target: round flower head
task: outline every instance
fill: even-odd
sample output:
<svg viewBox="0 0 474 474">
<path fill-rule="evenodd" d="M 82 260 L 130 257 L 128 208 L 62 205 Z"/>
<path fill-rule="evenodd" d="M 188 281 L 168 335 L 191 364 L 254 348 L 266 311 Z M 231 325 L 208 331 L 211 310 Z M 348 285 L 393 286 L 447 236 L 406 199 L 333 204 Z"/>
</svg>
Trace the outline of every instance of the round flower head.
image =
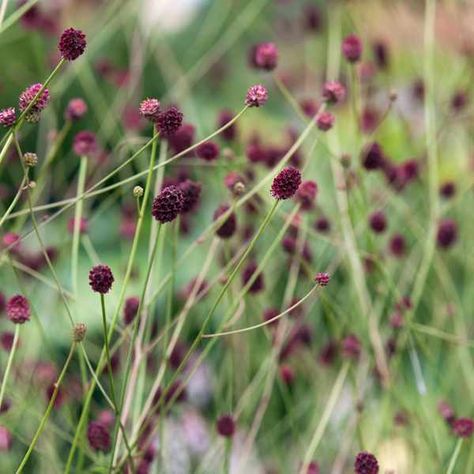
<svg viewBox="0 0 474 474">
<path fill-rule="evenodd" d="M 259 107 L 265 104 L 268 99 L 268 94 L 267 89 L 261 84 L 252 86 L 248 89 L 247 94 L 245 100 L 245 105 L 249 107 Z"/>
<path fill-rule="evenodd" d="M 67 28 L 61 35 L 58 47 L 63 58 L 69 61 L 75 60 L 84 53 L 86 46 L 86 37 L 84 33 L 80 30 L 72 28 Z"/>
<path fill-rule="evenodd" d="M 188 213 L 195 209 L 199 201 L 201 190 L 201 184 L 188 179 L 184 180 L 186 181 L 181 182 L 178 186 L 181 191 L 183 195 L 183 201 L 182 208 L 180 212 L 184 214 Z"/>
<path fill-rule="evenodd" d="M 318 129 L 322 131 L 326 131 L 330 130 L 333 126 L 335 121 L 335 119 L 334 115 L 329 112 L 323 112 L 317 117 L 316 121 Z"/>
<path fill-rule="evenodd" d="M 377 460 L 373 454 L 366 452 L 361 452 L 357 454 L 354 465 L 354 470 L 355 474 L 376 474 L 379 472 L 379 468 Z"/>
<path fill-rule="evenodd" d="M 275 44 L 271 42 L 264 42 L 256 45 L 253 49 L 253 63 L 257 68 L 268 71 L 274 70 L 277 65 L 278 59 L 278 50 Z"/>
<path fill-rule="evenodd" d="M 243 271 L 242 276 L 242 282 L 243 286 L 247 285 L 249 281 L 253 280 L 253 281 L 248 290 L 251 293 L 257 293 L 263 290 L 265 286 L 264 281 L 263 274 L 261 273 L 256 274 L 258 267 L 256 262 L 249 262 Z"/>
<path fill-rule="evenodd" d="M 69 102 L 66 108 L 65 115 L 66 120 L 76 121 L 83 117 L 87 113 L 88 107 L 84 100 L 80 98 L 72 98 Z"/>
<path fill-rule="evenodd" d="M 16 119 L 16 115 L 15 108 L 11 107 L 1 110 L 0 111 L 0 124 L 4 126 L 5 127 L 10 127 L 15 123 Z"/>
<path fill-rule="evenodd" d="M 304 210 L 309 210 L 313 208 L 315 199 L 317 195 L 318 189 L 317 183 L 314 181 L 308 180 L 302 182 L 298 189 L 296 193 L 296 198 L 301 204 L 301 208 Z"/>
<path fill-rule="evenodd" d="M 178 131 L 182 124 L 183 118 L 183 113 L 175 106 L 171 106 L 166 110 L 158 114 L 156 125 L 157 129 L 162 137 L 167 137 L 172 136 Z"/>
<path fill-rule="evenodd" d="M 233 236 L 236 230 L 237 225 L 237 221 L 235 213 L 231 212 L 229 215 L 216 230 L 216 235 L 223 239 L 227 239 Z M 218 219 L 230 209 L 230 206 L 226 204 L 223 204 L 216 209 L 213 216 L 214 221 L 218 220 Z"/>
<path fill-rule="evenodd" d="M 455 435 L 462 438 L 467 438 L 471 437 L 474 431 L 474 420 L 467 418 L 459 418 L 454 420 L 452 424 L 452 428 Z"/>
<path fill-rule="evenodd" d="M 446 181 L 448 182 L 443 183 L 440 188 L 440 194 L 443 198 L 448 199 L 453 197 L 456 193 L 456 187 L 455 183 L 451 181 Z"/>
<path fill-rule="evenodd" d="M 232 120 L 234 118 L 234 114 L 230 110 L 224 109 L 219 113 L 217 122 L 218 128 L 222 127 Z M 227 141 L 231 141 L 235 139 L 237 132 L 236 124 L 234 123 L 226 128 L 221 134 L 222 138 Z"/>
<path fill-rule="evenodd" d="M 157 122 L 160 111 L 161 106 L 159 100 L 155 98 L 147 98 L 142 101 L 139 108 L 139 111 L 142 116 L 148 120 L 155 123 Z"/>
<path fill-rule="evenodd" d="M 47 88 L 44 89 L 39 96 L 35 99 L 36 96 L 40 91 L 43 87 L 41 83 L 37 83 L 30 86 L 21 93 L 19 97 L 19 108 L 21 112 L 25 111 L 29 107 L 32 102 L 33 104 L 29 110 L 29 112 L 32 114 L 38 113 L 45 109 L 49 102 L 50 97 L 49 92 Z"/>
<path fill-rule="evenodd" d="M 109 266 L 100 264 L 95 266 L 90 270 L 89 275 L 89 283 L 93 291 L 101 294 L 105 294 L 109 292 L 112 286 L 114 279 L 112 272 Z"/>
<path fill-rule="evenodd" d="M 134 296 L 126 299 L 124 307 L 123 316 L 124 322 L 127 326 L 128 325 L 133 322 L 137 314 L 139 307 L 139 298 Z"/>
<path fill-rule="evenodd" d="M 342 43 L 342 52 L 347 61 L 353 63 L 359 61 L 362 53 L 362 43 L 358 36 L 351 34 L 344 39 Z"/>
<path fill-rule="evenodd" d="M 195 132 L 195 128 L 192 124 L 188 123 L 184 123 L 174 135 L 168 137 L 168 142 L 170 147 L 174 152 L 176 154 L 183 152 L 192 146 L 194 139 Z M 188 155 L 192 152 L 188 152 L 187 155 Z"/>
<path fill-rule="evenodd" d="M 359 339 L 353 333 L 343 339 L 342 344 L 342 351 L 345 357 L 353 359 L 357 359 L 359 357 L 361 349 L 361 345 Z"/>
<path fill-rule="evenodd" d="M 369 217 L 369 223 L 372 230 L 376 233 L 382 233 L 386 230 L 387 224 L 386 217 L 383 211 L 374 211 Z"/>
<path fill-rule="evenodd" d="M 330 280 L 330 276 L 328 273 L 324 272 L 320 272 L 318 273 L 317 273 L 314 279 L 314 280 L 318 285 L 323 287 L 327 286 Z"/>
<path fill-rule="evenodd" d="M 199 145 L 196 149 L 196 156 L 206 161 L 212 161 L 218 158 L 220 151 L 219 146 L 215 142 L 211 141 L 207 141 Z"/>
<path fill-rule="evenodd" d="M 456 242 L 458 235 L 457 225 L 455 221 L 451 219 L 443 219 L 439 224 L 437 234 L 437 243 L 439 248 L 445 249 L 449 248 Z"/>
<path fill-rule="evenodd" d="M 96 136 L 93 132 L 87 131 L 81 131 L 76 134 L 73 141 L 73 149 L 75 154 L 79 156 L 89 156 L 95 154 L 98 150 L 98 146 Z"/>
<path fill-rule="evenodd" d="M 397 233 L 393 235 L 389 242 L 389 247 L 392 254 L 396 257 L 402 257 L 405 253 L 406 247 L 406 243 L 405 239 L 403 235 Z"/>
<path fill-rule="evenodd" d="M 384 164 L 384 154 L 382 148 L 378 142 L 374 142 L 366 147 L 362 155 L 362 164 L 365 169 L 369 171 L 376 170 L 382 168 Z"/>
<path fill-rule="evenodd" d="M 271 188 L 271 194 L 275 199 L 279 200 L 283 200 L 288 199 L 294 196 L 298 189 L 302 181 L 301 174 L 299 170 L 293 167 L 285 167 L 274 179 Z"/>
<path fill-rule="evenodd" d="M 22 324 L 30 319 L 30 309 L 28 301 L 24 296 L 20 295 L 15 295 L 8 300 L 6 307 L 7 316 L 13 323 L 18 324 Z"/>
<path fill-rule="evenodd" d="M 222 414 L 218 419 L 216 424 L 217 430 L 220 435 L 224 437 L 232 437 L 235 432 L 235 421 L 232 415 L 228 414 Z"/>
<path fill-rule="evenodd" d="M 175 185 L 170 185 L 164 189 L 154 198 L 152 206 L 152 215 L 159 223 L 165 223 L 173 221 L 179 214 L 182 210 L 184 202 L 183 192 Z"/>
<path fill-rule="evenodd" d="M 87 431 L 87 437 L 91 448 L 97 451 L 101 451 L 106 452 L 110 450 L 111 442 L 109 431 L 104 423 L 96 421 L 90 421 Z"/>
<path fill-rule="evenodd" d="M 346 90 L 344 86 L 338 81 L 329 81 L 324 84 L 323 89 L 323 99 L 330 103 L 334 104 L 340 102 L 345 98 L 346 94 Z"/>
<path fill-rule="evenodd" d="M 36 154 L 37 153 L 27 152 L 23 154 L 23 160 L 26 166 L 29 167 L 34 167 L 36 166 L 38 162 L 38 158 Z"/>
</svg>

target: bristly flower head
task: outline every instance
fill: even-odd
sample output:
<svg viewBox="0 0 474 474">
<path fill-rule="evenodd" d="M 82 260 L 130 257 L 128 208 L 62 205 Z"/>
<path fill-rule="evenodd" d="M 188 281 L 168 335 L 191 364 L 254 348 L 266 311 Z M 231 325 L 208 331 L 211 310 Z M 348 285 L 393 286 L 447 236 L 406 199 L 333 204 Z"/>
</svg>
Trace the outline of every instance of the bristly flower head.
<svg viewBox="0 0 474 474">
<path fill-rule="evenodd" d="M 271 188 L 271 194 L 275 199 L 279 200 L 283 200 L 288 199 L 294 196 L 298 189 L 302 181 L 301 174 L 299 170 L 293 167 L 285 167 L 274 179 Z"/>
<path fill-rule="evenodd" d="M 15 123 L 16 119 L 16 114 L 15 109 L 14 107 L 10 107 L 5 109 L 0 110 L 0 124 L 4 126 L 5 127 L 10 127 Z"/>
<path fill-rule="evenodd" d="M 80 30 L 72 28 L 67 28 L 61 35 L 58 47 L 60 51 L 63 58 L 69 61 L 75 60 L 84 53 L 86 46 L 86 37 L 84 33 Z"/>
<path fill-rule="evenodd" d="M 214 142 L 209 140 L 199 145 L 196 149 L 196 156 L 206 161 L 213 161 L 218 158 L 220 151 L 219 146 Z"/>
<path fill-rule="evenodd" d="M 73 149 L 75 154 L 79 156 L 90 156 L 94 154 L 98 151 L 98 146 L 96 136 L 93 132 L 85 130 L 76 134 L 73 141 Z"/>
<path fill-rule="evenodd" d="M 319 286 L 323 287 L 327 286 L 330 280 L 330 277 L 329 273 L 324 272 L 320 272 L 318 273 L 317 273 L 314 279 L 314 280 Z"/>
<path fill-rule="evenodd" d="M 158 99 L 154 98 L 145 98 L 141 103 L 139 109 L 140 114 L 145 118 L 152 122 L 157 123 L 161 105 Z"/>
<path fill-rule="evenodd" d="M 276 68 L 278 60 L 278 50 L 276 46 L 273 42 L 265 42 L 256 45 L 253 49 L 253 63 L 255 67 L 263 70 L 270 71 Z"/>
<path fill-rule="evenodd" d="M 218 419 L 216 424 L 218 433 L 224 437 L 232 437 L 235 432 L 235 421 L 232 415 L 228 414 L 222 414 Z"/>
<path fill-rule="evenodd" d="M 93 291 L 101 294 L 105 294 L 109 292 L 111 288 L 114 281 L 114 277 L 111 270 L 109 266 L 100 264 L 95 266 L 90 270 L 89 275 L 89 283 Z"/>
<path fill-rule="evenodd" d="M 182 210 L 184 202 L 183 192 L 175 185 L 170 185 L 165 188 L 154 198 L 152 206 L 152 215 L 159 223 L 165 223 L 173 221 L 179 214 Z"/>
<path fill-rule="evenodd" d="M 335 119 L 334 115 L 329 112 L 323 112 L 317 117 L 316 121 L 318 129 L 322 131 L 326 131 L 330 130 L 333 126 L 335 121 Z"/>
<path fill-rule="evenodd" d="M 362 53 L 362 43 L 359 37 L 354 34 L 345 37 L 342 43 L 342 52 L 347 61 L 353 63 L 359 61 Z"/>
<path fill-rule="evenodd" d="M 109 451 L 111 445 L 111 441 L 109 432 L 105 424 L 101 422 L 97 421 L 90 421 L 87 431 L 87 437 L 91 448 L 97 451 L 101 451 L 105 452 Z"/>
<path fill-rule="evenodd" d="M 25 111 L 35 98 L 35 97 L 43 87 L 41 83 L 37 83 L 30 86 L 21 93 L 19 97 L 19 108 L 21 112 Z M 49 91 L 46 87 L 38 97 L 35 101 L 33 106 L 29 110 L 30 113 L 38 113 L 45 109 L 49 102 L 50 97 L 49 95 Z"/>
<path fill-rule="evenodd" d="M 311 180 L 307 180 L 302 182 L 298 189 L 296 193 L 296 198 L 301 204 L 301 209 L 305 210 L 309 210 L 313 208 L 314 204 L 318 191 L 318 187 L 316 182 Z"/>
<path fill-rule="evenodd" d="M 323 89 L 323 99 L 329 103 L 334 104 L 341 102 L 345 98 L 346 94 L 346 88 L 338 81 L 329 81 L 324 84 Z"/>
<path fill-rule="evenodd" d="M 247 92 L 245 100 L 245 105 L 249 107 L 258 107 L 262 106 L 267 102 L 268 98 L 268 92 L 266 88 L 262 85 L 258 84 L 250 87 Z"/>
<path fill-rule="evenodd" d="M 30 319 L 30 309 L 28 301 L 24 296 L 20 295 L 15 295 L 8 300 L 6 307 L 7 316 L 13 323 L 18 324 L 22 324 Z"/>
<path fill-rule="evenodd" d="M 188 213 L 194 210 L 198 204 L 201 192 L 201 184 L 188 179 L 178 184 L 178 188 L 182 191 L 183 197 L 183 203 L 182 208 L 180 212 L 184 214 Z"/>
<path fill-rule="evenodd" d="M 220 225 L 216 230 L 216 235 L 223 239 L 227 239 L 233 236 L 236 230 L 237 226 L 237 221 L 235 213 L 231 212 L 228 216 Z M 216 209 L 213 216 L 214 221 L 216 221 L 230 209 L 230 206 L 226 204 L 223 204 Z"/>
<path fill-rule="evenodd" d="M 160 113 L 157 118 L 156 125 L 157 129 L 162 137 L 169 137 L 174 135 L 178 131 L 182 124 L 183 120 L 183 113 L 175 106 L 171 106 L 166 110 Z"/>
<path fill-rule="evenodd" d="M 84 116 L 87 112 L 88 108 L 86 102 L 81 98 L 72 98 L 69 102 L 66 108 L 65 114 L 65 118 L 68 120 L 74 121 L 78 120 Z"/>
<path fill-rule="evenodd" d="M 355 474 L 376 474 L 379 472 L 379 468 L 378 463 L 376 458 L 373 454 L 366 452 L 360 452 L 356 457 L 354 465 L 354 470 Z"/>
<path fill-rule="evenodd" d="M 474 420 L 470 418 L 458 418 L 453 421 L 452 426 L 453 432 L 457 437 L 466 438 L 471 437 L 474 431 Z"/>
</svg>

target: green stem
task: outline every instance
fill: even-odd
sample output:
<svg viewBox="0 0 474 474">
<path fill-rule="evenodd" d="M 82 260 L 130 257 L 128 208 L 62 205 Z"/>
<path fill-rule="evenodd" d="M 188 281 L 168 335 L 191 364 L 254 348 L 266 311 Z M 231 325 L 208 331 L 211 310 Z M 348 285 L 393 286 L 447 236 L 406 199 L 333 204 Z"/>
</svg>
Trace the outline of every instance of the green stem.
<svg viewBox="0 0 474 474">
<path fill-rule="evenodd" d="M 9 375 L 14 357 L 18 344 L 19 333 L 21 325 L 16 323 L 15 330 L 13 342 L 9 355 L 0 390 L 0 406 L 2 405 L 5 391 L 6 385 Z"/>
<path fill-rule="evenodd" d="M 454 468 L 458 459 L 463 442 L 463 438 L 459 438 L 456 444 L 455 448 L 451 457 L 449 463 L 446 473 L 448 474 L 452 474 L 454 472 Z"/>
</svg>

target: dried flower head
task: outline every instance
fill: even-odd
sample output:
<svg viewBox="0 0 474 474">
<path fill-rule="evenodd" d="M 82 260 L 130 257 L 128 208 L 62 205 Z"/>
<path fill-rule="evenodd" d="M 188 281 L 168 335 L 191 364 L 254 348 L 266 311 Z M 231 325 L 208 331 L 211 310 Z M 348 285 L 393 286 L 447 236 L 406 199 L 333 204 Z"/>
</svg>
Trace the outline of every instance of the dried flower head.
<svg viewBox="0 0 474 474">
<path fill-rule="evenodd" d="M 154 198 L 152 206 L 152 215 L 159 223 L 165 223 L 173 221 L 179 214 L 182 210 L 184 202 L 184 196 L 182 191 L 176 185 L 170 185 L 165 188 Z"/>
<path fill-rule="evenodd" d="M 77 323 L 74 325 L 73 332 L 73 341 L 76 342 L 81 342 L 84 340 L 87 330 L 87 325 L 84 323 Z"/>
<path fill-rule="evenodd" d="M 379 471 L 379 467 L 378 462 L 376 458 L 373 454 L 366 452 L 361 452 L 357 454 L 354 465 L 354 470 L 355 474 L 377 474 Z"/>
<path fill-rule="evenodd" d="M 268 92 L 266 88 L 262 85 L 258 84 L 250 87 L 247 92 L 245 100 L 245 105 L 249 107 L 258 107 L 262 106 L 267 102 L 268 98 Z"/>
<path fill-rule="evenodd" d="M 358 62 L 360 58 L 362 53 L 362 43 L 359 37 L 355 34 L 351 34 L 345 38 L 342 43 L 342 52 L 347 61 L 353 63 Z"/>
<path fill-rule="evenodd" d="M 4 126 L 5 127 L 10 127 L 15 124 L 16 118 L 16 112 L 14 107 L 10 107 L 5 109 L 0 110 L 0 124 Z"/>
<path fill-rule="evenodd" d="M 105 294 L 109 292 L 112 286 L 114 279 L 112 272 L 109 266 L 101 264 L 95 266 L 90 270 L 89 275 L 89 283 L 93 291 L 101 294 Z"/>
<path fill-rule="evenodd" d="M 7 316 L 13 323 L 18 324 L 22 324 L 30 319 L 30 307 L 27 298 L 22 295 L 17 294 L 12 297 L 7 301 L 6 308 Z"/>
<path fill-rule="evenodd" d="M 65 113 L 65 119 L 67 120 L 76 121 L 82 118 L 87 112 L 88 108 L 86 102 L 81 98 L 72 98 L 69 102 L 66 108 Z"/>
<path fill-rule="evenodd" d="M 288 199 L 294 196 L 298 189 L 302 181 L 301 174 L 299 170 L 293 167 L 285 167 L 274 179 L 271 188 L 271 194 L 275 199 L 279 200 L 283 200 Z"/>
<path fill-rule="evenodd" d="M 38 158 L 36 154 L 37 153 L 28 152 L 26 153 L 24 153 L 23 158 L 24 162 L 27 167 L 32 167 L 36 166 L 38 162 Z"/>
<path fill-rule="evenodd" d="M 236 230 L 237 226 L 237 219 L 235 213 L 231 212 L 220 225 L 216 230 L 216 235 L 223 239 L 227 239 L 233 236 Z M 230 208 L 230 206 L 226 204 L 223 204 L 216 209 L 213 216 L 214 221 L 218 220 L 221 216 L 228 212 Z"/>
<path fill-rule="evenodd" d="M 86 37 L 84 33 L 80 30 L 72 28 L 67 28 L 61 35 L 58 47 L 63 58 L 69 61 L 75 60 L 84 53 L 86 46 Z"/>
<path fill-rule="evenodd" d="M 147 98 L 142 101 L 139 108 L 139 111 L 142 116 L 148 120 L 154 123 L 158 122 L 158 118 L 160 111 L 161 105 L 159 100 L 155 98 Z"/>
<path fill-rule="evenodd" d="M 166 110 L 159 113 L 156 121 L 156 125 L 157 129 L 162 137 L 169 137 L 174 135 L 180 128 L 182 124 L 183 120 L 183 113 L 175 106 L 171 106 Z"/>
</svg>

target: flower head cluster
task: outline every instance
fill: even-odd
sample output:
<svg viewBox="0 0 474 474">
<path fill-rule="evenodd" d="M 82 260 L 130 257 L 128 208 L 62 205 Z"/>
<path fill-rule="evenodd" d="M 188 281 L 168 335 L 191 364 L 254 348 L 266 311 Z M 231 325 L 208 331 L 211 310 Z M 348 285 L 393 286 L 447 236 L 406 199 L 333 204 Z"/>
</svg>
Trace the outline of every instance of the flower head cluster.
<svg viewBox="0 0 474 474">
<path fill-rule="evenodd" d="M 114 277 L 111 270 L 109 266 L 101 264 L 95 266 L 90 270 L 89 275 L 89 283 L 93 291 L 101 294 L 105 294 L 109 292 L 111 288 L 114 281 Z"/>
<path fill-rule="evenodd" d="M 25 118 L 28 121 L 33 123 L 38 121 L 40 116 L 40 112 L 45 109 L 48 104 L 50 99 L 49 90 L 46 88 L 43 89 L 43 85 L 40 83 L 36 83 L 25 89 L 19 96 L 19 108 L 21 112 L 28 110 L 28 112 Z"/>
<path fill-rule="evenodd" d="M 373 454 L 366 452 L 361 452 L 357 454 L 354 465 L 354 470 L 355 474 L 377 474 L 379 471 L 379 467 L 378 462 L 376 458 Z"/>
<path fill-rule="evenodd" d="M 166 110 L 159 113 L 156 119 L 156 125 L 157 129 L 162 137 L 169 137 L 174 135 L 180 128 L 182 124 L 183 120 L 183 113 L 175 106 L 171 106 Z"/>
<path fill-rule="evenodd" d="M 154 123 L 158 122 L 158 118 L 160 111 L 161 105 L 158 99 L 154 98 L 147 98 L 142 101 L 140 105 L 139 110 L 140 114 L 146 119 Z"/>
<path fill-rule="evenodd" d="M 347 61 L 353 63 L 358 62 L 360 58 L 362 53 L 362 43 L 359 37 L 353 34 L 345 37 L 342 43 L 342 52 Z"/>
<path fill-rule="evenodd" d="M 178 187 L 174 185 L 170 185 L 165 188 L 154 198 L 152 206 L 152 215 L 158 222 L 163 223 L 171 222 L 179 215 L 183 208 L 184 202 L 184 196 L 182 190 Z"/>
<path fill-rule="evenodd" d="M 267 102 L 268 98 L 268 92 L 266 88 L 262 85 L 258 84 L 250 87 L 247 92 L 245 100 L 245 105 L 249 107 L 258 107 L 262 106 Z"/>
<path fill-rule="evenodd" d="M 271 188 L 271 194 L 275 199 L 279 200 L 283 200 L 288 199 L 294 196 L 298 189 L 302 181 L 301 174 L 299 170 L 293 167 L 285 167 L 274 179 Z"/>
<path fill-rule="evenodd" d="M 86 37 L 84 33 L 80 30 L 72 28 L 67 28 L 61 35 L 58 47 L 63 58 L 69 61 L 75 60 L 84 53 L 86 46 Z"/>
<path fill-rule="evenodd" d="M 0 124 L 4 126 L 5 127 L 10 127 L 15 123 L 16 119 L 16 112 L 14 107 L 10 107 L 0 111 Z"/>
<path fill-rule="evenodd" d="M 276 68 L 278 61 L 278 50 L 275 44 L 271 42 L 266 42 L 255 45 L 252 49 L 251 55 L 251 59 L 252 65 L 256 68 L 261 69 L 266 71 L 270 71 Z"/>
<path fill-rule="evenodd" d="M 22 324 L 30 319 L 30 308 L 28 300 L 24 296 L 20 295 L 15 295 L 8 300 L 6 306 L 6 310 L 8 318 L 15 324 Z"/>
</svg>

